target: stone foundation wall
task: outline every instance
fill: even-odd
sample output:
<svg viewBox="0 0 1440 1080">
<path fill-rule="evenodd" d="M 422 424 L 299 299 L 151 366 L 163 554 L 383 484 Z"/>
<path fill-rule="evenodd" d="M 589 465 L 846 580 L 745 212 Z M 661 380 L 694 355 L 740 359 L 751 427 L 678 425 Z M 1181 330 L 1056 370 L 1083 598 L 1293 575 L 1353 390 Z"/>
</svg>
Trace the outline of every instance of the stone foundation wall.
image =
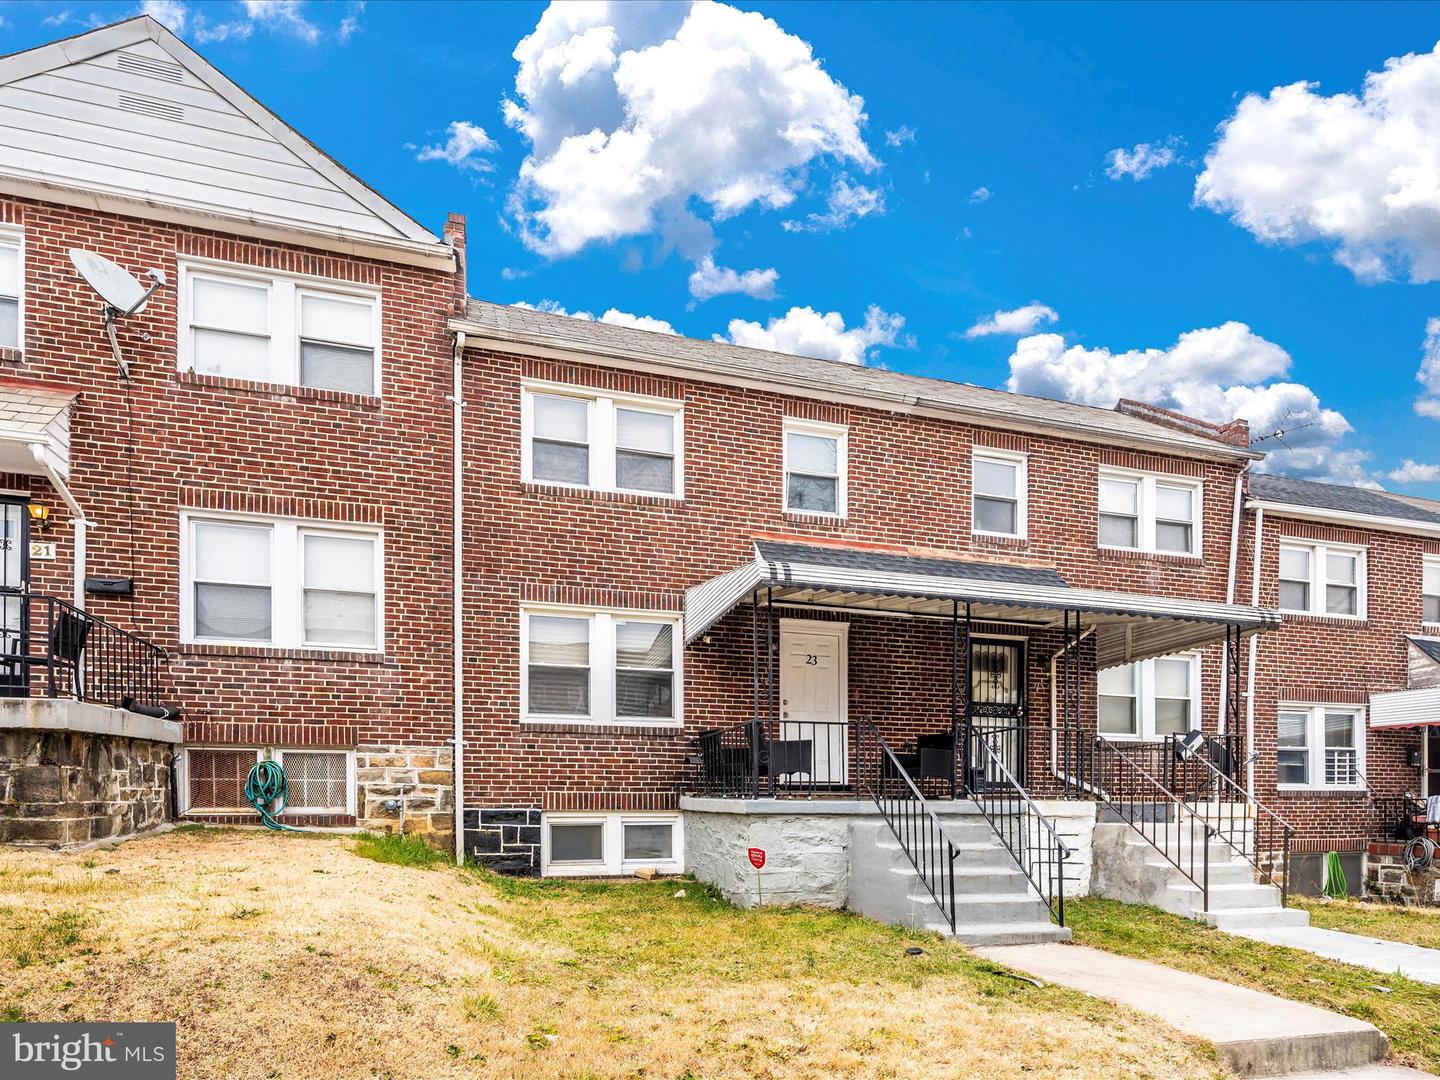
<svg viewBox="0 0 1440 1080">
<path fill-rule="evenodd" d="M 1434 866 L 1409 872 L 1404 866 L 1402 844 L 1377 843 L 1371 844 L 1365 858 L 1364 889 L 1365 898 L 1409 905 L 1440 906 L 1440 867 Z"/>
<path fill-rule="evenodd" d="M 403 827 L 404 834 L 424 837 L 439 847 L 453 844 L 454 824 L 454 792 L 453 749 L 449 747 L 422 747 L 387 745 L 360 745 L 355 750 L 357 826 L 378 833 L 395 833 Z"/>
<path fill-rule="evenodd" d="M 0 728 L 0 843 L 62 847 L 141 833 L 171 819 L 170 768 L 175 746 L 166 742 L 96 732 Z"/>
<path fill-rule="evenodd" d="M 464 848 L 466 857 L 482 863 L 499 872 L 523 876 L 538 875 L 541 864 L 541 833 L 542 811 L 538 808 L 467 808 L 464 817 Z"/>
</svg>

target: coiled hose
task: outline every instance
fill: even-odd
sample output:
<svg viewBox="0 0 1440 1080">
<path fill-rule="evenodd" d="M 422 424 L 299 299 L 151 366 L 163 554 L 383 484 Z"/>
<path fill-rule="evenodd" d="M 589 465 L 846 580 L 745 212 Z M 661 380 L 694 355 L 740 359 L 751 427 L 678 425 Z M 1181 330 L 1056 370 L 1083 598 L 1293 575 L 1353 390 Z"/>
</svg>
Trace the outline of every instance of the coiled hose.
<svg viewBox="0 0 1440 1080">
<path fill-rule="evenodd" d="M 266 828 L 279 831 L 304 831 L 292 826 L 280 823 L 274 816 L 276 804 L 283 805 L 287 791 L 287 781 L 282 766 L 272 758 L 257 762 L 249 772 L 244 790 L 244 798 L 255 808 Z"/>
</svg>

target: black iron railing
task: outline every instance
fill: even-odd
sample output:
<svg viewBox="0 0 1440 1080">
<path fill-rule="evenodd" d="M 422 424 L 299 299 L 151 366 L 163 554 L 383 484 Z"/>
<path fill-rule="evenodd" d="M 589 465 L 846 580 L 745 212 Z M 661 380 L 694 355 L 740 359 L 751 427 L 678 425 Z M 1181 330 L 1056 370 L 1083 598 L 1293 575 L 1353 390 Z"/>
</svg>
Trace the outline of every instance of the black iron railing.
<svg viewBox="0 0 1440 1080">
<path fill-rule="evenodd" d="M 957 923 L 955 896 L 955 861 L 959 854 L 958 847 L 899 759 L 886 744 L 873 723 L 861 719 L 856 723 L 857 743 L 856 775 L 860 793 L 872 799 L 924 884 L 954 934 Z"/>
<path fill-rule="evenodd" d="M 1071 853 L 1054 826 L 1011 772 L 989 737 L 975 738 L 971 753 L 976 757 L 977 772 L 983 781 L 972 788 L 969 793 L 1001 842 L 1049 908 L 1058 925 L 1065 926 L 1064 899 L 1064 863 Z"/>
<path fill-rule="evenodd" d="M 156 645 L 66 601 L 47 595 L 0 590 L 0 697 L 62 697 L 120 708 L 136 705 L 154 707 L 161 705 L 163 668 L 167 654 Z"/>
<path fill-rule="evenodd" d="M 1404 842 L 1426 833 L 1427 802 L 1410 795 L 1396 796 L 1370 797 L 1371 815 L 1370 839 L 1388 842 Z"/>
<path fill-rule="evenodd" d="M 1294 828 L 1222 772 L 1206 756 L 1196 758 L 1210 769 L 1217 798 L 1201 802 L 1191 802 L 1187 808 L 1191 815 L 1203 815 L 1208 828 L 1233 851 L 1247 861 L 1264 881 L 1280 889 L 1282 907 L 1288 901 L 1289 857 Z"/>
<path fill-rule="evenodd" d="M 771 721 L 755 720 L 725 728 L 704 730 L 699 735 L 697 794 L 720 797 L 750 798 L 769 797 L 815 797 L 852 791 L 850 753 L 850 722 Z"/>
</svg>

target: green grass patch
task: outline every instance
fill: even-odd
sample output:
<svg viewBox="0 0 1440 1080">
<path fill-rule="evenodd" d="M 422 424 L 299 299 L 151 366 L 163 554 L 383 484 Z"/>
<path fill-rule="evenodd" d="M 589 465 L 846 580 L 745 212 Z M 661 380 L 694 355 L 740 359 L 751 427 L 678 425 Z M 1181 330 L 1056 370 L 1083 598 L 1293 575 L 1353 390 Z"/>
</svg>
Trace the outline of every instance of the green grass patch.
<svg viewBox="0 0 1440 1080">
<path fill-rule="evenodd" d="M 363 833 L 358 836 L 355 850 L 357 855 L 379 862 L 422 868 L 449 861 L 450 856 L 419 838 L 392 834 L 386 835 Z"/>
<path fill-rule="evenodd" d="M 1346 900 L 1331 901 L 1322 898 L 1292 897 L 1292 905 L 1308 910 L 1313 926 L 1411 944 L 1423 947 L 1440 949 L 1440 909 Z"/>
<path fill-rule="evenodd" d="M 1388 1037 L 1393 1054 L 1404 1063 L 1433 1072 L 1440 1072 L 1440 987 L 1318 957 L 1312 953 L 1226 934 L 1208 926 L 1154 909 L 1091 897 L 1066 902 L 1066 917 L 1077 942 L 1321 1007 L 1373 1023 Z"/>
</svg>

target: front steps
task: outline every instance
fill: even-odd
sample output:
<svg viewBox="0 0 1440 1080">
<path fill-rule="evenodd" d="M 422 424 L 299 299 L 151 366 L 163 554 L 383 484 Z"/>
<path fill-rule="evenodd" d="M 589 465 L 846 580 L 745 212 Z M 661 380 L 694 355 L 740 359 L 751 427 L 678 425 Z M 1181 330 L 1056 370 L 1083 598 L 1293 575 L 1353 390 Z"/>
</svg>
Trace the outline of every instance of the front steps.
<svg viewBox="0 0 1440 1080">
<path fill-rule="evenodd" d="M 1256 883 L 1254 867 L 1219 839 L 1209 841 L 1209 900 L 1207 906 L 1201 889 L 1127 823 L 1102 823 L 1096 827 L 1092 887 L 1093 894 L 1127 902 L 1145 904 L 1208 924 L 1222 930 L 1306 926 L 1309 922 L 1308 912 L 1282 907 L 1280 890 L 1272 885 Z M 1191 844 L 1187 836 L 1165 835 L 1163 830 L 1154 840 L 1203 883 L 1204 851 Z"/>
<path fill-rule="evenodd" d="M 959 850 L 954 873 L 956 921 L 955 938 L 969 945 L 1010 945 L 1069 940 L 1070 931 L 1052 924 L 1048 905 L 1037 895 L 982 815 L 961 813 L 942 815 L 946 830 Z M 854 822 L 850 827 L 850 861 L 849 908 L 879 921 L 950 934 L 950 926 L 908 856 L 885 822 Z"/>
</svg>

